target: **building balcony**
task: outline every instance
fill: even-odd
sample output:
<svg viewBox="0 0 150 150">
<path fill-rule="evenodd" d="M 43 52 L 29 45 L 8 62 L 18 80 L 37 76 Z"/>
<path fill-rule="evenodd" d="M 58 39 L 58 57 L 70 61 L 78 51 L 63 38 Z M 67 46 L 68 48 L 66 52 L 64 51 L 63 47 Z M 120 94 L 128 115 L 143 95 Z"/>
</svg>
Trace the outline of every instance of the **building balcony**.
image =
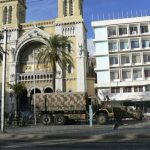
<svg viewBox="0 0 150 150">
<path fill-rule="evenodd" d="M 43 81 L 52 80 L 53 76 L 53 73 L 49 72 L 48 74 L 48 72 L 42 73 L 35 73 L 35 75 L 32 71 L 32 73 L 19 73 L 18 76 L 19 82 L 30 82 L 34 81 L 34 74 L 35 76 L 35 80 L 38 81 Z"/>
</svg>

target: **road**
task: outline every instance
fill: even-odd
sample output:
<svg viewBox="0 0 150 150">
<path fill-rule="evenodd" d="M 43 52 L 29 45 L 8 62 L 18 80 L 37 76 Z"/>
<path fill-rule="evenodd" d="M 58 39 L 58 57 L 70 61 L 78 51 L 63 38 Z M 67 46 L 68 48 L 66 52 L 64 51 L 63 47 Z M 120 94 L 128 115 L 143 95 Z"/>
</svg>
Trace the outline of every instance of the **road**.
<svg viewBox="0 0 150 150">
<path fill-rule="evenodd" d="M 145 120 L 141 122 L 133 121 L 129 121 L 124 121 L 124 125 L 120 126 L 118 130 L 112 130 L 112 124 L 106 125 L 101 126 L 95 125 L 91 128 L 87 125 L 83 124 L 76 125 L 54 126 L 42 126 L 42 125 L 22 127 L 17 128 L 15 127 L 7 129 L 7 134 L 0 134 L 0 142 L 1 150 L 8 150 L 12 149 L 17 150 L 24 150 L 28 149 L 35 150 L 73 150 L 77 149 L 82 150 L 135 150 L 150 150 L 150 120 Z"/>
</svg>

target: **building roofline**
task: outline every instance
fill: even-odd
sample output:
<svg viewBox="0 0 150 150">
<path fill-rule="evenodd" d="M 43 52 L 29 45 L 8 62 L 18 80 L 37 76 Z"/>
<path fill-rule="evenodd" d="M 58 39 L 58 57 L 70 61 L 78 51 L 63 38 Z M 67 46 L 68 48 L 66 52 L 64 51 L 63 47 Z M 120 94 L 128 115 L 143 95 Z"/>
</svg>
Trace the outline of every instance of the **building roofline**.
<svg viewBox="0 0 150 150">
<path fill-rule="evenodd" d="M 146 16 L 142 17 L 138 17 L 126 18 L 118 19 L 104 20 L 96 21 L 92 21 L 92 27 L 97 28 L 95 27 L 102 26 L 114 25 L 121 24 L 127 24 L 134 23 L 145 22 L 150 21 L 150 16 Z"/>
</svg>

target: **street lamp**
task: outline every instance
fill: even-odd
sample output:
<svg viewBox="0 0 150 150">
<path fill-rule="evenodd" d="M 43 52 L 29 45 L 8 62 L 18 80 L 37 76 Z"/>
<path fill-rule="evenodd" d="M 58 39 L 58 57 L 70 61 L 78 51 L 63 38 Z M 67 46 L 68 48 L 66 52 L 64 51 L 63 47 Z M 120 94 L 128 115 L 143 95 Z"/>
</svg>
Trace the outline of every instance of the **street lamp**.
<svg viewBox="0 0 150 150">
<path fill-rule="evenodd" d="M 1 107 L 1 131 L 4 132 L 5 132 L 5 115 L 4 117 L 5 113 L 5 87 L 6 73 L 6 55 L 7 51 L 6 53 L 7 45 L 7 29 L 5 28 L 4 28 L 3 32 L 4 30 L 3 37 L 4 41 L 2 54 L 3 54 L 2 69 L 2 92 Z"/>
<path fill-rule="evenodd" d="M 35 49 L 33 49 L 33 62 L 34 68 L 33 66 L 34 70 L 33 68 L 34 76 L 34 122 L 35 126 L 37 122 L 36 113 L 36 101 L 35 97 L 36 89 L 35 91 L 36 82 L 35 69 Z"/>
</svg>

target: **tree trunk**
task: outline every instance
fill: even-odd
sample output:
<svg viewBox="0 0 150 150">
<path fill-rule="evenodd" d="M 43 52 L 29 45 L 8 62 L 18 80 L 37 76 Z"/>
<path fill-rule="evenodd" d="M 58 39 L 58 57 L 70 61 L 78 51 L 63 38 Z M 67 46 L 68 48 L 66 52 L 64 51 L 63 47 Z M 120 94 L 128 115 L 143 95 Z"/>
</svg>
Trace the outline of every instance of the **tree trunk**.
<svg viewBox="0 0 150 150">
<path fill-rule="evenodd" d="M 53 69 L 53 90 L 55 93 L 56 89 L 56 83 L 55 85 L 56 77 L 56 64 L 54 62 Z"/>
<path fill-rule="evenodd" d="M 66 89 L 66 80 L 65 82 L 66 75 L 66 71 L 63 67 L 62 70 L 62 92 L 67 92 Z"/>
</svg>

